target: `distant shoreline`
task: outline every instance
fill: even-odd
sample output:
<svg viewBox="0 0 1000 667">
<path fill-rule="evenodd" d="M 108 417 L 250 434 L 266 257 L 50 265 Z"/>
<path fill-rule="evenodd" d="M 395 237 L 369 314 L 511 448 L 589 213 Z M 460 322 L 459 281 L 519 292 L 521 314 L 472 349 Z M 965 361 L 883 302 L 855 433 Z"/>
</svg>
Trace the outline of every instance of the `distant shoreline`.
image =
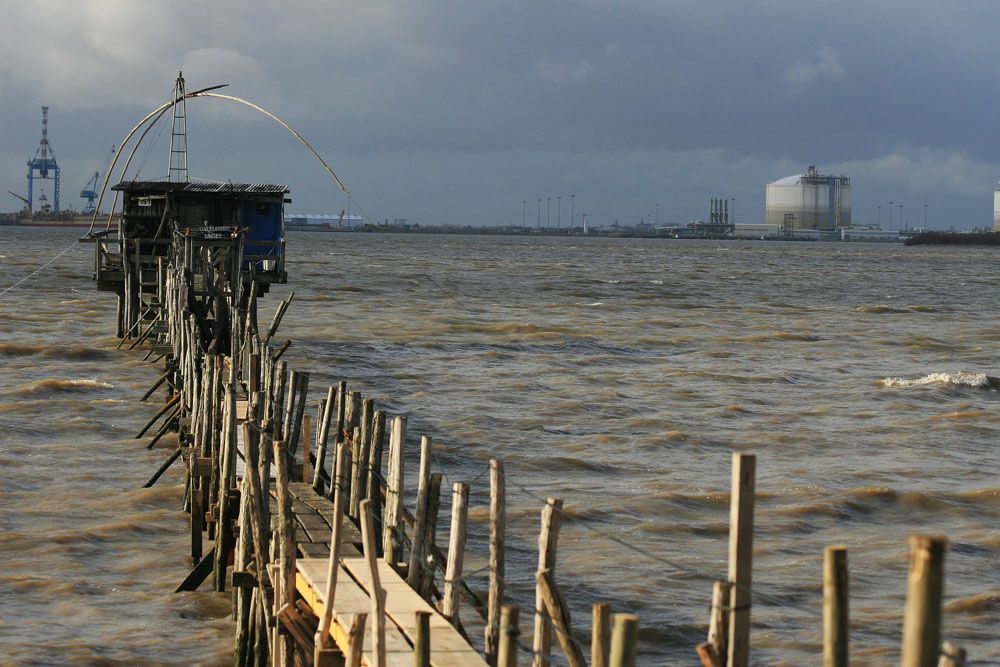
<svg viewBox="0 0 1000 667">
<path fill-rule="evenodd" d="M 906 240 L 905 245 L 909 246 L 916 245 L 959 245 L 992 246 L 1000 245 L 1000 233 L 996 232 L 965 233 L 959 232 L 945 232 L 929 231 L 917 234 Z"/>
</svg>

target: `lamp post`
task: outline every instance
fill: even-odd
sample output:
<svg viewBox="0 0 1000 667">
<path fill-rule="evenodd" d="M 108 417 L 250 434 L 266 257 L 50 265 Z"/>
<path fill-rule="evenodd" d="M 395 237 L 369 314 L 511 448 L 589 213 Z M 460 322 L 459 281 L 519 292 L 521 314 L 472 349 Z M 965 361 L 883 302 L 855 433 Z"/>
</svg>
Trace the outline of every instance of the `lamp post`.
<svg viewBox="0 0 1000 667">
<path fill-rule="evenodd" d="M 561 196 L 557 196 L 557 229 L 561 228 Z"/>
<path fill-rule="evenodd" d="M 574 226 L 575 222 L 575 194 L 571 194 L 571 220 L 570 224 L 571 230 Z"/>
<path fill-rule="evenodd" d="M 890 215 L 889 224 L 889 230 L 892 231 L 893 229 L 892 219 L 893 213 L 893 208 L 894 202 L 890 200 L 889 205 L 889 211 Z"/>
<path fill-rule="evenodd" d="M 880 229 L 881 229 L 880 222 L 880 217 L 881 205 L 877 205 L 877 224 L 876 226 Z"/>
<path fill-rule="evenodd" d="M 541 198 L 538 198 L 538 206 L 536 224 L 536 228 L 540 230 L 540 208 Z"/>
<path fill-rule="evenodd" d="M 925 203 L 923 204 L 924 210 L 924 230 L 928 229 L 927 228 L 927 215 L 928 205 L 929 204 Z"/>
<path fill-rule="evenodd" d="M 547 203 L 547 228 L 551 227 L 550 226 L 550 211 L 551 197 L 546 197 Z"/>
<path fill-rule="evenodd" d="M 900 211 L 898 225 L 901 229 L 905 229 L 903 218 L 903 204 L 899 204 Z"/>
<path fill-rule="evenodd" d="M 522 232 L 525 228 L 526 218 L 526 200 L 522 200 Z"/>
<path fill-rule="evenodd" d="M 656 225 L 658 226 L 660 222 L 659 210 L 660 206 L 659 202 L 657 202 L 656 205 Z"/>
<path fill-rule="evenodd" d="M 735 203 L 736 199 L 737 198 L 733 197 L 731 199 L 732 203 L 731 208 L 732 208 L 731 223 L 735 226 L 736 222 L 735 211 Z"/>
</svg>

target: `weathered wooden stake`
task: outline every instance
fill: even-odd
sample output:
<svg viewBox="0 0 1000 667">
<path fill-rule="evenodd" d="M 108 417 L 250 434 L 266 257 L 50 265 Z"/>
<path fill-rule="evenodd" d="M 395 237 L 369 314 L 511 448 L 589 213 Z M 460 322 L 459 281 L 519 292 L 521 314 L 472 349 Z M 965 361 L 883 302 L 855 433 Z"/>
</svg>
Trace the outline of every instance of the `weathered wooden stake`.
<svg viewBox="0 0 1000 667">
<path fill-rule="evenodd" d="M 430 479 L 431 452 L 432 442 L 430 437 L 424 435 L 421 440 L 416 504 L 410 555 L 407 574 L 407 582 L 417 589 L 422 579 L 422 568 L 426 566 L 425 546 L 427 511 L 427 496 Z"/>
<path fill-rule="evenodd" d="M 381 587 L 378 565 L 376 539 L 370 509 L 371 501 L 366 499 L 360 503 L 359 509 L 365 560 L 367 564 L 369 585 L 369 595 L 372 606 L 372 615 L 375 620 L 372 630 L 372 652 L 377 663 L 370 667 L 385 667 L 386 662 L 385 645 L 385 607 L 386 591 Z"/>
<path fill-rule="evenodd" d="M 843 546 L 833 546 L 825 548 L 824 559 L 823 592 L 824 596 L 823 617 L 824 642 L 823 659 L 823 667 L 847 667 L 849 663 L 849 596 L 847 554 L 847 548 Z"/>
<path fill-rule="evenodd" d="M 430 636 L 430 620 L 431 612 L 423 611 L 416 611 L 416 630 L 414 644 L 414 667 L 431 667 L 430 656 L 431 639 Z"/>
<path fill-rule="evenodd" d="M 935 667 L 938 662 L 941 639 L 941 608 L 943 593 L 943 561 L 948 542 L 944 536 L 927 536 L 915 535 L 910 538 L 911 554 L 903 632 L 901 667 Z"/>
<path fill-rule="evenodd" d="M 732 478 L 728 578 L 731 583 L 728 652 L 728 667 L 749 667 L 750 616 L 752 581 L 753 522 L 755 489 L 755 455 L 734 452 L 732 458 Z"/>
<path fill-rule="evenodd" d="M 639 617 L 631 614 L 614 614 L 613 619 L 613 624 L 610 655 L 610 667 L 635 667 L 639 626 Z"/>
<path fill-rule="evenodd" d="M 536 576 L 536 582 L 543 598 L 545 610 L 556 632 L 557 638 L 570 667 L 586 667 L 586 663 L 579 645 L 572 636 L 572 630 L 570 613 L 550 572 L 539 572 Z"/>
<path fill-rule="evenodd" d="M 500 609 L 503 601 L 505 578 L 505 535 L 506 525 L 505 502 L 505 479 L 503 462 L 495 459 L 490 459 L 490 530 L 489 585 L 487 607 L 487 621 L 484 631 L 484 645 L 487 661 L 492 663 L 496 662 L 500 617 Z"/>
<path fill-rule="evenodd" d="M 461 581 L 465 547 L 469 489 L 468 483 L 458 482 L 453 485 L 452 510 L 446 573 L 444 585 L 443 614 L 455 625 L 459 625 L 459 582 Z"/>
<path fill-rule="evenodd" d="M 703 665 L 707 667 L 723 667 L 727 658 L 729 605 L 732 586 L 728 581 L 715 581 L 713 587 L 713 592 L 710 613 L 710 620 L 707 641 L 696 648 Z"/>
<path fill-rule="evenodd" d="M 302 441 L 303 445 L 302 458 L 302 482 L 310 485 L 312 468 L 310 459 L 312 442 L 311 438 L 312 434 L 312 426 L 311 415 L 303 414 Z"/>
<path fill-rule="evenodd" d="M 539 538 L 539 559 L 536 574 L 549 572 L 554 574 L 559 531 L 561 522 L 562 499 L 549 497 L 541 514 L 541 528 Z M 534 656 L 533 667 L 548 667 L 551 642 L 551 626 L 545 611 L 543 594 L 540 587 L 536 586 L 533 646 Z"/>
<path fill-rule="evenodd" d="M 339 555 L 342 538 L 342 525 L 344 513 L 343 492 L 343 477 L 346 467 L 347 451 L 346 444 L 342 442 L 337 445 L 334 462 L 333 493 L 333 513 L 331 519 L 331 536 L 327 575 L 327 583 L 324 600 L 324 613 L 319 622 L 314 642 L 316 649 L 325 648 L 332 620 L 333 604 L 335 598 L 339 567 Z"/>
<path fill-rule="evenodd" d="M 965 667 L 967 658 L 967 654 L 965 650 L 948 641 L 943 641 L 941 648 L 941 655 L 938 663 L 938 667 Z"/>
<path fill-rule="evenodd" d="M 438 515 L 440 504 L 440 496 L 442 480 L 442 473 L 431 473 L 427 496 L 426 525 L 426 533 L 424 539 L 424 545 L 425 553 L 429 555 L 435 553 L 436 532 Z M 431 601 L 433 596 L 435 573 L 435 567 L 425 560 L 421 571 L 423 572 L 422 581 L 419 591 L 426 600 Z"/>
<path fill-rule="evenodd" d="M 592 609 L 591 667 L 608 667 L 609 663 L 611 624 L 611 606 L 607 603 L 594 603 Z"/>
<path fill-rule="evenodd" d="M 516 605 L 504 604 L 501 609 L 499 643 L 497 657 L 497 667 L 517 667 L 518 638 L 520 634 L 519 625 L 519 609 Z"/>
<path fill-rule="evenodd" d="M 348 651 L 345 657 L 345 663 L 346 667 L 361 667 L 362 661 L 364 637 L 364 633 L 367 617 L 367 613 L 356 613 L 348 631 Z"/>
<path fill-rule="evenodd" d="M 398 416 L 393 420 L 390 442 L 389 476 L 386 493 L 386 504 L 385 521 L 383 531 L 383 539 L 384 559 L 391 565 L 396 566 L 403 556 L 402 525 L 402 518 L 401 507 L 404 484 L 404 473 L 403 454 L 406 424 L 407 420 L 405 416 Z"/>
</svg>

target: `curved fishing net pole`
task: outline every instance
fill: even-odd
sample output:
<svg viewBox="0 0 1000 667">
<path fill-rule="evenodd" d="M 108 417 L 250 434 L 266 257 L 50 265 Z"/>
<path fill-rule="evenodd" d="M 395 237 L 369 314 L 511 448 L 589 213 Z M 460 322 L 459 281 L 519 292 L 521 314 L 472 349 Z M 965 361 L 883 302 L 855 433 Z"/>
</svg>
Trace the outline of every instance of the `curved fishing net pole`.
<svg viewBox="0 0 1000 667">
<path fill-rule="evenodd" d="M 229 85 L 222 84 L 187 93 L 165 103 L 151 112 L 132 128 L 121 143 L 107 172 L 87 235 L 92 233 L 108 185 L 124 147 L 144 125 L 149 124 L 142 133 L 130 153 L 122 172 L 124 176 L 139 146 L 148 132 L 168 110 L 180 101 L 200 97 L 210 97 L 242 104 L 265 115 L 276 122 L 288 131 L 314 156 L 331 176 L 341 191 L 351 197 L 351 193 L 332 168 L 303 136 L 283 120 L 268 110 L 243 98 L 210 92 Z M 114 209 L 117 204 L 118 196 L 116 192 L 108 222 L 108 229 L 112 221 Z"/>
</svg>

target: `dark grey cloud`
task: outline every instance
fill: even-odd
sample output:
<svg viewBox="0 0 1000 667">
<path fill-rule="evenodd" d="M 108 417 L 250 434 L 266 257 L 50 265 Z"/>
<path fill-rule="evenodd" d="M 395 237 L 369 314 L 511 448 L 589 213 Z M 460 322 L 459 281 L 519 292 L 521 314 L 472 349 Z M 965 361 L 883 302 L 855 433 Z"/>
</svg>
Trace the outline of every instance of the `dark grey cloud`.
<svg viewBox="0 0 1000 667">
<path fill-rule="evenodd" d="M 989 224 L 994 179 L 1000 177 L 999 144 L 991 130 L 998 99 L 997 46 L 991 28 L 1000 16 L 1000 6 L 981 0 L 950 6 L 927 2 L 840 3 L 681 1 L 432 2 L 300 2 L 288 7 L 279 3 L 89 0 L 62 7 L 43 3 L 7 8 L 0 30 L 0 174 L 13 190 L 23 189 L 24 163 L 37 145 L 39 104 L 52 106 L 52 137 L 69 191 L 81 186 L 110 143 L 167 95 L 177 69 L 184 68 L 192 87 L 229 81 L 233 93 L 262 102 L 304 132 L 327 156 L 374 216 L 461 223 L 520 222 L 522 200 L 575 193 L 582 208 L 606 210 L 625 222 L 650 215 L 660 201 L 661 219 L 684 221 L 702 214 L 711 196 L 735 196 L 745 220 L 762 215 L 764 183 L 816 163 L 825 171 L 844 171 L 855 179 L 855 219 L 869 219 L 880 201 L 928 202 L 937 226 Z M 244 111 L 201 100 L 191 107 L 192 161 L 196 175 L 278 180 L 294 187 L 297 210 L 336 210 L 343 202 L 305 152 L 286 135 Z M 165 162 L 162 142 L 143 165 L 143 175 L 155 175 Z"/>
</svg>

